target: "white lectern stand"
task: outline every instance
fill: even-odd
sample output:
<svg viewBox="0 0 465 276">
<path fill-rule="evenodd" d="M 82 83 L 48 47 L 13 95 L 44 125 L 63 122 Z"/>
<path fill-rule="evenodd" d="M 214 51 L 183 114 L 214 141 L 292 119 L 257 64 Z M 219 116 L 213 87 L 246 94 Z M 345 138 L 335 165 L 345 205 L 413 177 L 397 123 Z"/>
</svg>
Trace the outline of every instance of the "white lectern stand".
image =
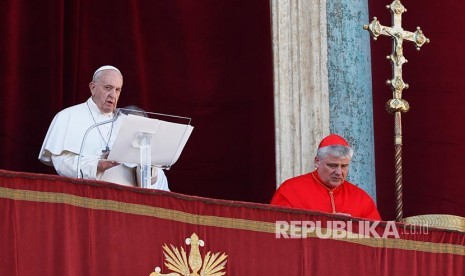
<svg viewBox="0 0 465 276">
<path fill-rule="evenodd" d="M 151 172 L 151 163 L 152 165 L 151 158 L 151 141 L 153 134 L 145 132 L 139 132 L 136 137 L 135 142 L 134 140 L 133 146 L 140 148 L 140 155 L 141 175 L 140 184 L 142 188 L 147 188 L 150 186 L 152 177 Z"/>
<path fill-rule="evenodd" d="M 140 183 L 141 187 L 146 188 L 151 186 L 152 166 L 158 167 L 164 169 L 170 169 L 173 164 L 177 161 L 193 129 L 190 123 L 190 118 L 146 112 L 151 114 L 167 116 L 187 120 L 187 124 L 169 122 L 164 120 L 132 115 L 132 114 L 122 116 L 123 121 L 107 160 L 113 160 L 122 163 L 136 164 L 141 166 Z"/>
</svg>

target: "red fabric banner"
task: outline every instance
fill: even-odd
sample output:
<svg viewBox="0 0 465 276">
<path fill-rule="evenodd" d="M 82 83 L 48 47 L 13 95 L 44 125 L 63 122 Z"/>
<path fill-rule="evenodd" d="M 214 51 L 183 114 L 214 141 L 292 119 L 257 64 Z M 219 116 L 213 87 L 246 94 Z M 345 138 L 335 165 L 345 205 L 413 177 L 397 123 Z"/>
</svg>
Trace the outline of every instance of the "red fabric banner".
<svg viewBox="0 0 465 276">
<path fill-rule="evenodd" d="M 276 207 L 269 205 L 210 199 L 154 190 L 125 187 L 107 183 L 64 178 L 56 176 L 0 171 L 0 271 L 1 275 L 160 275 L 174 272 L 165 258 L 172 253 L 173 263 L 179 258 L 190 272 L 202 270 L 207 255 L 225 265 L 219 269 L 227 275 L 464 275 L 465 245 L 465 234 L 453 231 L 410 227 L 392 222 L 367 222 L 334 215 Z M 328 232 L 327 225 L 342 231 Z M 353 227 L 337 228 L 335 223 Z M 200 266 L 195 266 L 195 260 L 200 261 Z M 201 241 L 196 242 L 194 232 Z M 362 239 L 361 232 L 367 236 Z"/>
</svg>

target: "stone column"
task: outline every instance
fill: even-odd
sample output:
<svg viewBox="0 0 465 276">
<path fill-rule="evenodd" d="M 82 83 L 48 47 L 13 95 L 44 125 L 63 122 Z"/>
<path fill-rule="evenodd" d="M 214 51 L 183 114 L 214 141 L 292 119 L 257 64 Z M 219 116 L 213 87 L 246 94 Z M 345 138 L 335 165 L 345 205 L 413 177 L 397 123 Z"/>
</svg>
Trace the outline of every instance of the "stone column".
<svg viewBox="0 0 465 276">
<path fill-rule="evenodd" d="M 308 172 L 314 168 L 313 161 L 319 141 L 329 133 L 329 112 L 327 58 L 326 0 L 271 0 L 272 16 L 274 63 L 275 124 L 276 152 L 276 177 L 278 186 L 285 180 L 291 177 Z"/>
<path fill-rule="evenodd" d="M 333 0 L 328 2 L 327 7 L 328 35 L 328 61 L 329 83 L 330 123 L 330 131 L 341 135 L 347 139 L 354 149 L 355 153 L 350 166 L 349 181 L 357 184 L 371 195 L 373 199 L 376 199 L 373 118 L 372 90 L 371 67 L 369 33 L 363 29 L 363 25 L 369 23 L 367 0 Z"/>
</svg>

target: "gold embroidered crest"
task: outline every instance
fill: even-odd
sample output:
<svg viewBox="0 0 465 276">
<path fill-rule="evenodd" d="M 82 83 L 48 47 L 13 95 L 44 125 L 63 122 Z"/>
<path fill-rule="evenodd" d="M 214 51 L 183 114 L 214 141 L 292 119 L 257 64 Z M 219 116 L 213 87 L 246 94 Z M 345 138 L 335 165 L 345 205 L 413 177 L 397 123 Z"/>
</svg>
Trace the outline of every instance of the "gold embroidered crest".
<svg viewBox="0 0 465 276">
<path fill-rule="evenodd" d="M 189 257 L 187 257 L 186 252 L 183 248 L 179 249 L 170 244 L 170 248 L 165 244 L 163 247 L 164 250 L 165 262 L 166 267 L 173 272 L 166 274 L 162 274 L 160 267 L 156 267 L 154 272 L 153 272 L 148 276 L 222 276 L 226 274 L 226 272 L 222 271 L 225 267 L 227 255 L 223 252 L 220 256 L 220 252 L 213 254 L 209 251 L 205 256 L 203 260 L 199 250 L 199 246 L 204 246 L 204 241 L 199 239 L 197 235 L 193 233 L 190 238 L 186 238 L 186 244 L 191 246 Z"/>
</svg>

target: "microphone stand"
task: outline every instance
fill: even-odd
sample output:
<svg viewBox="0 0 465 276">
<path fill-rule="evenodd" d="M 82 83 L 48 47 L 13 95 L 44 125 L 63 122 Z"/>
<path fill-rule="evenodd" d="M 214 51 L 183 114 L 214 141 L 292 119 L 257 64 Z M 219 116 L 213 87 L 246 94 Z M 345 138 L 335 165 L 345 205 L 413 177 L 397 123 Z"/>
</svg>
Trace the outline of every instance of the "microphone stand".
<svg viewBox="0 0 465 276">
<path fill-rule="evenodd" d="M 93 125 L 88 128 L 85 133 L 81 145 L 78 157 L 77 168 L 77 178 L 82 178 L 81 169 L 81 161 L 82 153 L 84 146 L 86 140 L 89 132 L 94 128 L 104 124 L 111 123 L 115 122 L 118 118 L 120 114 L 120 110 L 119 109 L 115 109 L 115 114 L 113 118 L 112 119 L 93 124 Z"/>
</svg>

